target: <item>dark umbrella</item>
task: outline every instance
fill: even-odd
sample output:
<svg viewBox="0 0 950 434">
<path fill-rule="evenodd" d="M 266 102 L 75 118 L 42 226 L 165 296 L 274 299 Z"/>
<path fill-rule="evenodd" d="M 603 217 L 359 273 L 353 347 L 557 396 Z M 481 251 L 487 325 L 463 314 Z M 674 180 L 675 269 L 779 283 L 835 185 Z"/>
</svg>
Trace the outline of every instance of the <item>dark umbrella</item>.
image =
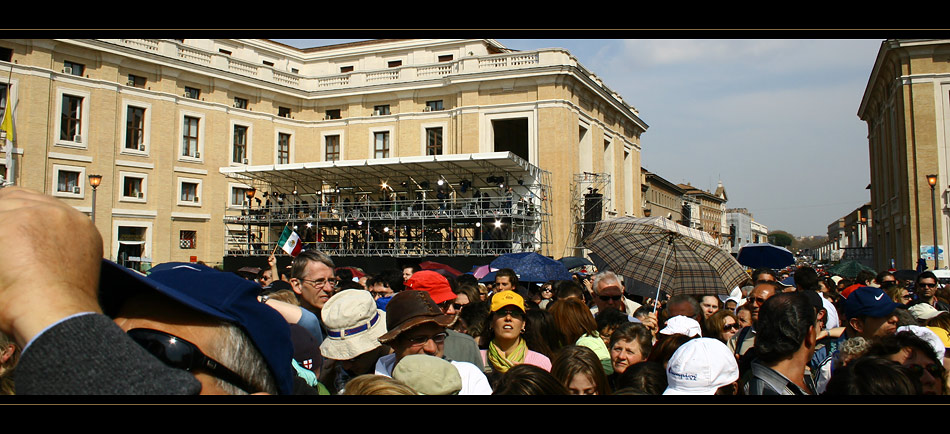
<svg viewBox="0 0 950 434">
<path fill-rule="evenodd" d="M 907 269 L 899 270 L 893 273 L 895 278 L 901 281 L 908 281 L 906 280 L 915 281 L 919 273 L 915 270 Z"/>
<path fill-rule="evenodd" d="M 851 260 L 842 262 L 827 270 L 830 274 L 850 278 L 855 278 L 860 271 L 866 270 L 874 272 L 875 270 L 856 261 Z"/>
<path fill-rule="evenodd" d="M 518 280 L 524 282 L 545 282 L 551 280 L 571 280 L 572 277 L 566 266 L 560 262 L 534 252 L 523 252 L 521 253 L 513 253 L 502 255 L 490 263 L 490 267 L 494 269 L 511 268 L 518 276 Z"/>
<path fill-rule="evenodd" d="M 575 257 L 572 256 L 568 257 L 564 257 L 557 260 L 564 264 L 567 269 L 571 269 L 578 268 L 593 264 L 589 259 L 581 257 Z"/>
<path fill-rule="evenodd" d="M 795 262 L 793 253 L 782 247 L 773 245 L 769 243 L 754 243 L 745 245 L 739 249 L 737 260 L 740 264 L 752 268 L 765 268 L 780 269 L 789 266 Z"/>
</svg>

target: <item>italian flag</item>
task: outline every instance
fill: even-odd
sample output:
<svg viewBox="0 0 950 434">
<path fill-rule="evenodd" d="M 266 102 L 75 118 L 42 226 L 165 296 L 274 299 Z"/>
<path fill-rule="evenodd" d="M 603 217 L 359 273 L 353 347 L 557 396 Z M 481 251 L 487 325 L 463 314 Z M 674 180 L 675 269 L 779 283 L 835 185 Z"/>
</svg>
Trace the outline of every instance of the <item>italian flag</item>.
<svg viewBox="0 0 950 434">
<path fill-rule="evenodd" d="M 294 257 L 296 257 L 302 250 L 302 244 L 300 238 L 289 226 L 285 226 L 278 242 L 278 246 L 282 248 L 285 252 Z"/>
</svg>

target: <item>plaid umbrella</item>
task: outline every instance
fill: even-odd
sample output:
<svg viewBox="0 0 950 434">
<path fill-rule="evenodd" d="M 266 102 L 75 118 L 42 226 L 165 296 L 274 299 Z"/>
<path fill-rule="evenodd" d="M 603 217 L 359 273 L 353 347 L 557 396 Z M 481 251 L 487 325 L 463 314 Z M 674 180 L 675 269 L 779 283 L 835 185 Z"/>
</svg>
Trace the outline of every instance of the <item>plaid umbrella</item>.
<svg viewBox="0 0 950 434">
<path fill-rule="evenodd" d="M 708 295 L 729 294 L 733 289 L 748 280 L 748 275 L 731 255 L 717 246 L 714 239 L 707 233 L 680 225 L 664 217 L 637 218 L 622 217 L 598 222 L 590 236 L 584 242 L 585 246 L 606 262 L 609 268 L 617 274 L 628 277 L 657 288 L 657 299 L 661 290 L 671 295 L 684 294 Z"/>
</svg>

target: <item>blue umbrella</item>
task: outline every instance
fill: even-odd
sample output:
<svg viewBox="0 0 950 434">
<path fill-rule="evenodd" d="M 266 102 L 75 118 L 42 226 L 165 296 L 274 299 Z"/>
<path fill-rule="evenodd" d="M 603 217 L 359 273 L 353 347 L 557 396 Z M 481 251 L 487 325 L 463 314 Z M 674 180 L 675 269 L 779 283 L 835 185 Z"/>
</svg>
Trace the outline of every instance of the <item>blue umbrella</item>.
<svg viewBox="0 0 950 434">
<path fill-rule="evenodd" d="M 785 267 L 794 263 L 795 259 L 793 253 L 782 247 L 773 245 L 769 243 L 755 243 L 748 244 L 740 248 L 737 259 L 740 264 L 752 268 L 765 268 L 780 269 Z"/>
<path fill-rule="evenodd" d="M 523 252 L 521 253 L 513 253 L 502 255 L 490 263 L 490 267 L 496 269 L 509 268 L 515 271 L 518 276 L 519 281 L 528 282 L 545 282 L 549 280 L 571 280 L 572 276 L 565 265 L 560 262 L 539 254 L 532 252 Z"/>
</svg>

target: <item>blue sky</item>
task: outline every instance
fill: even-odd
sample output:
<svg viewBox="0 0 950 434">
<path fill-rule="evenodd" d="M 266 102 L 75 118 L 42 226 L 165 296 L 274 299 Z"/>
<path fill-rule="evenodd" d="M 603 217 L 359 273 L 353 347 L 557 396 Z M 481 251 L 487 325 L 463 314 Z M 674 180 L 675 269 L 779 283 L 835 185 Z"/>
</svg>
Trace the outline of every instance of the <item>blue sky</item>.
<svg viewBox="0 0 950 434">
<path fill-rule="evenodd" d="M 869 201 L 869 172 L 866 124 L 855 115 L 882 40 L 680 39 L 498 39 L 504 45 L 517 51 L 557 47 L 566 49 L 634 107 L 650 127 L 641 137 L 643 167 L 673 182 L 689 184 L 712 191 L 721 179 L 729 196 L 728 207 L 749 209 L 756 220 L 774 230 L 784 230 L 798 236 L 827 234 L 827 225 Z M 282 43 L 303 48 L 357 40 L 310 39 L 274 39 Z"/>
</svg>

